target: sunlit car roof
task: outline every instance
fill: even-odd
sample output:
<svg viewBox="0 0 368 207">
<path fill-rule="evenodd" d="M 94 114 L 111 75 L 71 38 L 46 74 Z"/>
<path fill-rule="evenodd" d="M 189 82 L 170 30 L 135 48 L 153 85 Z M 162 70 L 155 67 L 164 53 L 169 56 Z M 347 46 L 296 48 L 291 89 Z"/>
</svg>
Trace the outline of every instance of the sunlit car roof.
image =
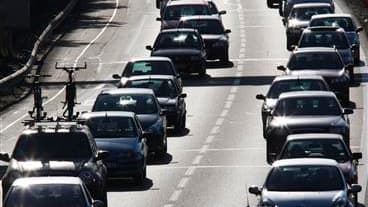
<svg viewBox="0 0 368 207">
<path fill-rule="evenodd" d="M 88 119 L 94 117 L 125 117 L 134 118 L 135 114 L 134 112 L 122 111 L 103 111 L 99 112 L 91 112 L 85 113 L 80 116 L 80 119 Z"/>
<path fill-rule="evenodd" d="M 145 94 L 154 95 L 154 93 L 152 89 L 140 88 L 118 88 L 116 89 L 111 89 L 102 91 L 101 94 Z"/>
<path fill-rule="evenodd" d="M 280 94 L 279 98 L 280 100 L 283 99 L 297 97 L 336 97 L 334 93 L 330 91 L 295 91 L 291 92 L 287 92 Z"/>
<path fill-rule="evenodd" d="M 286 80 L 324 80 L 322 76 L 314 75 L 305 75 L 301 76 L 297 75 L 281 75 L 276 77 L 274 77 L 276 78 L 272 81 L 275 82 Z"/>
<path fill-rule="evenodd" d="M 76 177 L 56 176 L 52 176 L 48 177 L 29 177 L 16 179 L 12 185 L 15 186 L 23 186 L 39 184 L 73 184 L 78 185 L 82 184 L 82 182 L 80 178 Z"/>
<path fill-rule="evenodd" d="M 309 166 L 307 165 L 316 166 L 337 166 L 338 165 L 336 161 L 331 159 L 319 158 L 297 158 L 293 159 L 287 159 L 279 160 L 273 163 L 272 166 L 273 167 L 277 167 L 296 166 Z"/>
<path fill-rule="evenodd" d="M 343 138 L 340 134 L 326 133 L 309 133 L 305 134 L 293 134 L 288 136 L 287 139 L 288 141 L 295 140 L 312 139 L 336 139 L 343 140 Z"/>
<path fill-rule="evenodd" d="M 182 0 L 178 1 L 169 1 L 167 5 L 168 6 L 186 5 L 208 5 L 208 2 L 203 0 Z"/>
<path fill-rule="evenodd" d="M 166 61 L 171 62 L 171 59 L 167 57 L 151 56 L 152 57 L 148 57 L 134 58 L 130 59 L 129 62 L 133 62 L 146 61 Z"/>
<path fill-rule="evenodd" d="M 331 5 L 327 3 L 302 3 L 298 4 L 296 4 L 292 7 L 295 9 L 296 8 L 302 8 L 317 7 L 331 7 Z"/>
</svg>

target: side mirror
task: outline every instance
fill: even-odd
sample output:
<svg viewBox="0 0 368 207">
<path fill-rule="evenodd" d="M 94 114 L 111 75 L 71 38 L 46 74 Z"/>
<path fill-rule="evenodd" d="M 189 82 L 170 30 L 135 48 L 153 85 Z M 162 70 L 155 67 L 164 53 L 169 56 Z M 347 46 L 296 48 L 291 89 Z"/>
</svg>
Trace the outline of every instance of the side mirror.
<svg viewBox="0 0 368 207">
<path fill-rule="evenodd" d="M 158 17 L 157 16 L 156 21 L 162 21 L 162 18 Z"/>
<path fill-rule="evenodd" d="M 353 114 L 354 110 L 353 112 L 353 109 L 349 108 L 344 108 L 343 110 L 343 114 L 348 115 L 349 114 Z"/>
<path fill-rule="evenodd" d="M 9 162 L 10 161 L 10 157 L 8 153 L 0 153 L 0 160 L 5 162 Z"/>
<path fill-rule="evenodd" d="M 166 109 L 161 108 L 160 115 L 163 116 L 167 114 L 168 110 Z"/>
<path fill-rule="evenodd" d="M 106 159 L 109 155 L 109 152 L 108 151 L 100 150 L 97 152 L 96 160 L 102 160 Z"/>
<path fill-rule="evenodd" d="M 181 98 L 186 98 L 187 96 L 187 94 L 185 93 L 183 93 L 178 96 Z"/>
<path fill-rule="evenodd" d="M 221 12 L 220 10 L 218 14 L 220 15 L 223 15 L 227 13 L 225 10 L 222 10 Z"/>
<path fill-rule="evenodd" d="M 113 74 L 112 77 L 114 79 L 121 79 L 121 76 L 117 74 Z"/>
<path fill-rule="evenodd" d="M 352 158 L 353 160 L 357 160 L 362 159 L 362 153 L 360 152 L 356 152 L 352 153 Z"/>
<path fill-rule="evenodd" d="M 93 207 L 104 207 L 105 206 L 104 202 L 103 202 L 99 200 L 94 200 L 92 204 Z"/>
<path fill-rule="evenodd" d="M 278 65 L 280 66 L 277 66 L 277 70 L 284 71 L 286 71 L 286 67 L 282 65 Z"/>
<path fill-rule="evenodd" d="M 231 31 L 230 29 L 226 29 L 224 32 L 226 33 L 224 34 L 228 34 L 232 32 Z"/>
<path fill-rule="evenodd" d="M 257 94 L 256 97 L 257 100 L 264 100 L 267 98 L 262 94 Z"/>
<path fill-rule="evenodd" d="M 356 184 L 352 184 L 349 190 L 348 189 L 348 193 L 356 194 L 357 193 L 361 192 L 362 188 L 361 185 Z"/>
<path fill-rule="evenodd" d="M 358 33 L 362 31 L 363 31 L 363 27 L 359 26 L 361 27 L 357 27 L 356 30 L 357 34 Z"/>
<path fill-rule="evenodd" d="M 291 45 L 290 48 L 292 51 L 297 49 L 297 45 Z"/>
<path fill-rule="evenodd" d="M 270 153 L 269 156 L 270 160 L 269 158 L 270 161 L 270 165 L 271 164 L 277 160 L 277 153 Z"/>
<path fill-rule="evenodd" d="M 146 138 L 149 137 L 153 135 L 153 133 L 149 131 L 144 131 L 142 135 L 145 139 Z"/>
<path fill-rule="evenodd" d="M 147 44 L 146 49 L 152 51 L 153 50 L 152 46 L 148 45 Z"/>
<path fill-rule="evenodd" d="M 258 186 L 255 186 L 253 185 L 248 188 L 249 193 L 256 195 L 260 195 L 261 193 L 261 191 Z"/>
<path fill-rule="evenodd" d="M 354 68 L 354 65 L 352 64 L 348 64 L 344 67 L 348 70 L 350 70 Z"/>
</svg>

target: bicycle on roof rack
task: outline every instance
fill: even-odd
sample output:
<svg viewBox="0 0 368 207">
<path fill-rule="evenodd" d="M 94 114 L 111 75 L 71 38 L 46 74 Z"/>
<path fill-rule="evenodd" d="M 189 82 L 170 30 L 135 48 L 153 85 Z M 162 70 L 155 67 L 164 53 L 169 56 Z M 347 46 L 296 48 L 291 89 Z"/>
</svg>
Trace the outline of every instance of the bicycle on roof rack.
<svg viewBox="0 0 368 207">
<path fill-rule="evenodd" d="M 39 75 L 29 74 L 25 77 L 30 78 L 34 78 L 34 80 L 32 84 L 32 90 L 34 98 L 34 105 L 32 111 L 28 111 L 29 114 L 31 118 L 35 121 L 40 121 L 44 119 L 47 115 L 47 113 L 42 111 L 44 110 L 43 106 L 43 100 L 47 98 L 48 97 L 42 96 L 42 87 L 41 89 L 39 78 L 44 77 L 51 77 L 51 75 Z"/>
<path fill-rule="evenodd" d="M 56 62 L 55 67 L 55 69 L 59 69 L 63 70 L 68 73 L 68 81 L 65 88 L 65 101 L 61 103 L 64 103 L 63 110 L 64 108 L 63 117 L 67 119 L 66 120 L 70 121 L 75 119 L 79 114 L 80 113 L 76 113 L 76 115 L 74 115 L 74 108 L 77 103 L 78 105 L 76 98 L 77 93 L 76 88 L 76 84 L 74 80 L 74 72 L 75 72 L 82 69 L 86 69 L 87 68 L 87 64 L 85 61 L 83 66 L 78 66 L 74 64 L 70 66 L 65 65 L 61 66 Z"/>
</svg>

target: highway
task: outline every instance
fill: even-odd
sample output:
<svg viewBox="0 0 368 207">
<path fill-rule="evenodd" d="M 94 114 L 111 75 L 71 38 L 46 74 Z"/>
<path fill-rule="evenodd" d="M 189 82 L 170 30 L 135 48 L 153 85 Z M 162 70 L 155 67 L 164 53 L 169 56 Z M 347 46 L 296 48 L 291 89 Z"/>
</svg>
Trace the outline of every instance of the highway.
<svg viewBox="0 0 368 207">
<path fill-rule="evenodd" d="M 111 181 L 108 191 L 108 207 L 130 206 L 140 207 L 153 206 L 177 207 L 200 206 L 246 206 L 247 185 L 262 185 L 269 168 L 266 162 L 265 141 L 262 136 L 261 114 L 261 102 L 255 99 L 256 94 L 265 93 L 274 77 L 281 74 L 276 69 L 277 65 L 286 63 L 289 53 L 286 49 L 286 38 L 285 31 L 277 10 L 267 8 L 265 0 L 215 0 L 220 10 L 227 10 L 227 14 L 223 16 L 225 28 L 233 30 L 230 36 L 230 55 L 232 65 L 222 66 L 216 63 L 210 63 L 205 80 L 194 76 L 184 76 L 184 90 L 187 94 L 187 131 L 181 135 L 169 133 L 168 153 L 163 160 L 152 160 L 148 166 L 147 179 L 143 187 L 138 187 L 128 180 Z M 64 96 L 63 86 L 54 82 L 66 81 L 66 73 L 54 69 L 55 62 L 64 63 L 87 62 L 89 69 L 77 72 L 76 80 L 89 82 L 78 87 L 78 111 L 90 111 L 96 96 L 101 90 L 115 86 L 105 81 L 110 80 L 113 73 L 121 73 L 126 61 L 133 57 L 149 56 L 149 51 L 145 50 L 145 45 L 152 45 L 161 25 L 155 20 L 159 13 L 153 0 L 89 0 L 82 3 L 80 16 L 68 25 L 66 33 L 55 45 L 41 69 L 43 74 L 52 74 L 51 78 L 43 80 L 47 85 L 43 87 L 44 93 L 48 98 L 45 102 L 45 110 L 51 115 L 61 115 Z M 367 127 L 367 69 L 363 61 L 356 69 L 360 83 L 351 88 L 351 105 L 354 109 L 354 114 L 350 116 L 351 126 L 352 151 L 363 151 L 363 156 L 359 170 L 359 182 L 364 188 L 358 200 L 365 204 L 367 176 Z M 11 152 L 18 136 L 23 128 L 21 121 L 28 117 L 27 111 L 31 109 L 33 101 L 31 96 L 2 112 L 0 121 L 0 151 Z M 350 12 L 342 0 L 336 0 L 337 12 Z M 362 34 L 362 57 L 368 45 L 366 38 Z M 250 206 L 256 206 L 256 197 L 249 195 Z"/>
</svg>

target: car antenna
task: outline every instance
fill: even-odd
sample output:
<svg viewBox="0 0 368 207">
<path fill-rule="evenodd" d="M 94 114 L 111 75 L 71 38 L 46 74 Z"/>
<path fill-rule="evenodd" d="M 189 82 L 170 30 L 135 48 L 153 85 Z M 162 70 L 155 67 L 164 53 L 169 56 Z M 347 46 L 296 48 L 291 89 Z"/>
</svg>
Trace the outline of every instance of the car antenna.
<svg viewBox="0 0 368 207">
<path fill-rule="evenodd" d="M 250 207 L 249 200 L 248 187 L 248 185 L 246 185 L 246 203 L 247 201 L 246 205 L 247 203 L 246 207 Z"/>
</svg>

